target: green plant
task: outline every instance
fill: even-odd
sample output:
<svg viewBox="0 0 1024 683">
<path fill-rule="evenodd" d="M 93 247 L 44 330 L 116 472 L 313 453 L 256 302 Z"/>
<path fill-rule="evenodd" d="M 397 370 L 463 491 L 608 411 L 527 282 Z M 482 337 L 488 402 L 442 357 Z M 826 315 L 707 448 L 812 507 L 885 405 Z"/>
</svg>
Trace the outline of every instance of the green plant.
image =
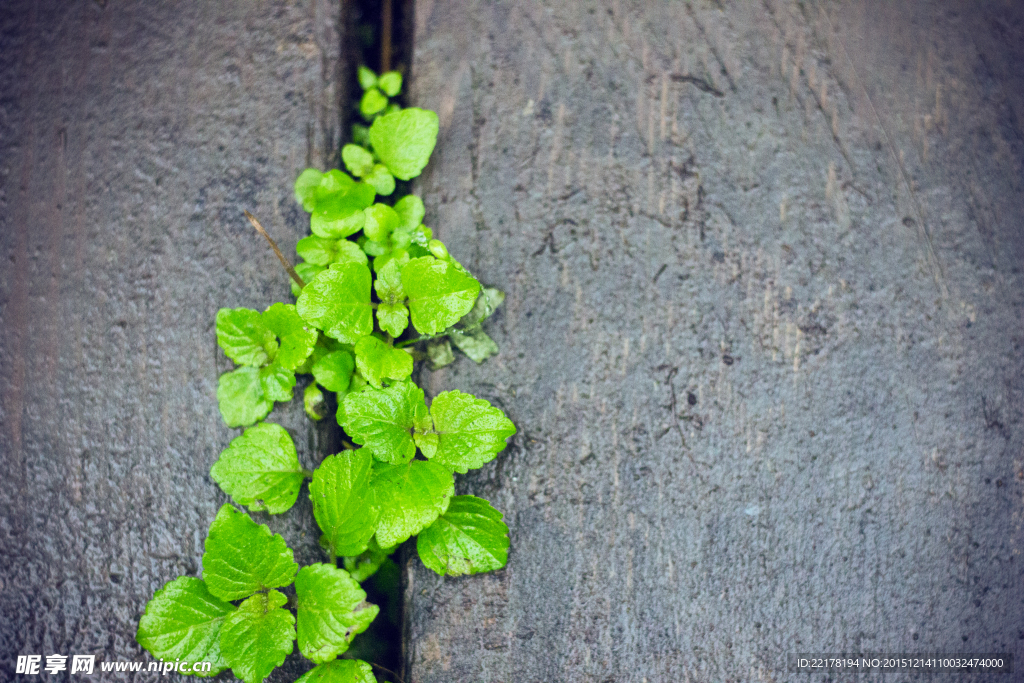
<svg viewBox="0 0 1024 683">
<path fill-rule="evenodd" d="M 454 474 L 480 467 L 502 450 L 516 429 L 497 407 L 460 391 L 441 392 L 428 406 L 424 393 L 411 379 L 416 358 L 437 367 L 453 360 L 452 343 L 479 363 L 498 350 L 481 326 L 503 299 L 502 292 L 481 286 L 422 222 L 425 207 L 411 194 L 389 204 L 375 199 L 393 195 L 397 183 L 420 175 L 435 146 L 438 130 L 437 114 L 389 102 L 401 89 L 401 76 L 394 72 L 378 76 L 364 66 L 358 73 L 365 92 L 359 108 L 369 125 L 357 124 L 341 155 L 348 171 L 305 169 L 295 183 L 295 198 L 311 215 L 311 235 L 299 241 L 296 251 L 303 260 L 293 268 L 281 257 L 292 277 L 296 304 L 275 303 L 263 312 L 242 308 L 220 310 L 215 321 L 218 344 L 238 368 L 221 375 L 216 396 L 226 425 L 247 428 L 223 450 L 210 475 L 235 503 L 252 511 L 281 515 L 293 506 L 306 479 L 327 562 L 298 567 L 284 539 L 227 503 L 212 522 L 205 544 L 202 578 L 178 577 L 156 592 L 139 623 L 137 641 L 159 660 L 211 661 L 211 676 L 229 668 L 246 683 L 261 681 L 297 647 L 318 666 L 299 679 L 305 683 L 376 681 L 369 663 L 339 657 L 379 613 L 360 584 L 378 572 L 401 543 L 418 534 L 417 551 L 426 566 L 444 576 L 499 570 L 507 560 L 508 530 L 499 511 L 475 496 L 454 496 Z M 337 420 L 351 441 L 341 453 L 326 457 L 314 472 L 302 468 L 291 436 L 281 426 L 264 421 L 276 402 L 291 401 L 298 373 L 314 376 L 304 392 L 304 409 L 313 420 L 324 417 L 330 391 L 337 395 Z"/>
</svg>

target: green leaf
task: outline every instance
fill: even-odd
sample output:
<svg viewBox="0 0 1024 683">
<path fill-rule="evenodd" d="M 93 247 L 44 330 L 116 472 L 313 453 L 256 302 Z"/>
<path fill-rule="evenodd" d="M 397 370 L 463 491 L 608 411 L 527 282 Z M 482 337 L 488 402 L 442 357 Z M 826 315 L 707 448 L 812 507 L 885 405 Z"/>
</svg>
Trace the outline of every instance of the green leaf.
<svg viewBox="0 0 1024 683">
<path fill-rule="evenodd" d="M 315 206 L 316 196 L 316 191 L 320 184 L 323 174 L 316 169 L 311 168 L 307 168 L 300 174 L 295 182 L 294 188 L 294 192 L 296 200 L 307 212 L 311 212 Z"/>
<path fill-rule="evenodd" d="M 311 382 L 305 389 L 303 393 L 303 400 L 305 412 L 309 418 L 317 422 L 327 415 L 327 408 L 326 399 L 316 382 Z"/>
<path fill-rule="evenodd" d="M 391 195 L 395 189 L 395 178 L 388 170 L 386 166 L 378 163 L 374 165 L 367 175 L 364 176 L 364 181 L 373 187 L 377 194 L 384 196 Z"/>
<path fill-rule="evenodd" d="M 437 339 L 433 339 L 428 342 L 426 350 L 430 369 L 435 370 L 448 365 L 455 361 L 455 357 L 451 347 L 450 340 L 446 337 Z"/>
<path fill-rule="evenodd" d="M 368 264 L 367 258 L 358 245 L 348 239 L 332 240 L 314 236 L 309 236 L 300 240 L 296 247 L 297 253 L 307 262 L 323 266 L 328 266 L 332 263 L 353 261 Z"/>
<path fill-rule="evenodd" d="M 376 313 L 378 323 L 382 329 L 393 337 L 397 337 L 404 331 L 408 324 L 408 310 L 404 303 L 406 297 L 402 286 L 400 265 L 397 261 L 391 260 L 377 270 L 377 277 L 374 283 L 375 290 L 380 301 Z"/>
<path fill-rule="evenodd" d="M 423 452 L 427 457 L 451 470 L 464 473 L 469 469 L 475 469 L 494 458 L 497 453 L 505 448 L 507 438 L 515 434 L 515 427 L 498 408 L 493 407 L 487 401 L 456 390 L 441 393 L 432 402 L 430 411 L 438 441 L 435 453 Z"/>
<path fill-rule="evenodd" d="M 375 574 L 378 570 L 388 559 L 390 555 L 390 550 L 382 550 L 374 538 L 370 538 L 367 549 L 358 555 L 347 556 L 343 557 L 344 568 L 348 571 L 353 578 L 361 583 Z"/>
<path fill-rule="evenodd" d="M 372 154 L 361 146 L 349 143 L 343 146 L 342 151 L 342 159 L 346 167 L 353 176 L 362 177 L 371 172 L 375 162 Z"/>
<path fill-rule="evenodd" d="M 374 258 L 373 263 L 373 267 L 375 272 L 379 273 L 388 263 L 393 262 L 399 267 L 399 284 L 400 282 L 400 270 L 410 259 L 408 251 L 403 248 L 395 249 L 381 256 Z M 407 310 L 405 316 L 407 320 Z"/>
<path fill-rule="evenodd" d="M 364 65 L 360 65 L 357 70 L 357 77 L 361 87 L 363 90 L 367 90 L 376 87 L 378 82 L 377 74 Z"/>
<path fill-rule="evenodd" d="M 287 598 L 280 591 L 272 590 L 267 593 L 252 596 L 240 604 L 236 611 L 226 618 L 221 631 L 221 649 L 235 676 L 247 683 L 260 683 L 293 652 L 295 635 L 295 618 L 290 611 L 281 608 L 287 603 Z"/>
<path fill-rule="evenodd" d="M 335 193 L 344 192 L 348 192 L 357 183 L 349 175 L 338 169 L 331 169 L 322 175 L 320 184 L 316 191 L 318 201 L 323 198 Z"/>
<path fill-rule="evenodd" d="M 218 311 L 216 318 L 216 331 L 218 343 L 228 357 L 237 364 L 258 367 L 265 365 L 275 358 L 278 350 L 278 344 L 274 334 L 267 326 L 257 311 L 245 308 L 231 309 L 223 308 Z"/>
<path fill-rule="evenodd" d="M 273 401 L 266 397 L 260 378 L 260 369 L 253 367 L 242 367 L 233 371 L 222 374 L 219 379 L 217 393 L 219 408 L 224 422 L 230 427 L 248 426 L 266 417 L 273 406 Z"/>
<path fill-rule="evenodd" d="M 317 666 L 295 681 L 295 683 L 377 683 L 377 679 L 373 676 L 371 665 L 361 660 L 345 659 L 339 659 Z"/>
<path fill-rule="evenodd" d="M 426 256 L 429 253 L 427 249 L 430 241 L 433 237 L 432 229 L 424 225 L 418 225 L 412 232 L 411 238 L 413 243 L 423 248 L 424 253 L 420 255 Z"/>
<path fill-rule="evenodd" d="M 367 629 L 379 612 L 379 607 L 366 602 L 366 594 L 357 582 L 344 570 L 328 564 L 314 564 L 302 568 L 296 577 L 298 645 L 301 653 L 316 664 L 333 660 L 346 651 L 354 637 Z"/>
<path fill-rule="evenodd" d="M 322 180 L 315 209 L 312 213 L 310 226 L 313 233 L 323 238 L 336 239 L 347 237 L 362 228 L 364 217 L 362 211 L 373 203 L 376 193 L 373 187 L 363 182 L 357 183 L 339 171 L 337 176 L 330 176 L 331 181 L 325 184 Z M 325 185 L 330 188 L 336 187 L 336 190 L 324 190 Z"/>
<path fill-rule="evenodd" d="M 366 216 L 363 229 L 364 234 L 371 240 L 379 242 L 385 242 L 393 230 L 399 225 L 400 217 L 392 207 L 378 203 L 364 210 Z"/>
<path fill-rule="evenodd" d="M 305 262 L 301 262 L 295 265 L 295 270 L 302 280 L 307 284 L 311 283 L 316 277 L 320 273 L 327 269 L 325 267 Z M 302 291 L 295 282 L 289 279 L 291 291 L 292 295 L 297 298 Z"/>
<path fill-rule="evenodd" d="M 423 202 L 418 196 L 412 195 L 407 195 L 394 204 L 394 209 L 399 214 L 401 221 L 400 226 L 409 230 L 413 230 L 421 224 L 425 215 L 425 208 Z"/>
<path fill-rule="evenodd" d="M 484 321 L 491 316 L 504 300 L 505 296 L 504 292 L 495 288 L 483 287 L 472 309 L 454 326 L 458 329 L 468 332 L 480 327 Z"/>
<path fill-rule="evenodd" d="M 317 330 L 303 320 L 298 314 L 293 304 L 275 303 L 268 308 L 262 315 L 263 322 L 280 340 L 280 346 L 274 361 L 289 370 L 293 370 L 303 362 L 310 354 L 315 346 L 318 337 Z"/>
<path fill-rule="evenodd" d="M 346 343 L 354 343 L 374 329 L 370 297 L 371 274 L 368 267 L 358 262 L 333 263 L 327 271 L 322 273 L 301 292 L 296 305 L 299 315 L 323 331 L 328 336 Z"/>
<path fill-rule="evenodd" d="M 309 489 L 315 518 L 325 537 L 327 550 L 332 557 L 361 554 L 368 546 L 368 542 L 375 532 L 378 515 L 376 499 L 370 486 L 372 457 L 366 448 L 326 457 L 316 471 Z"/>
<path fill-rule="evenodd" d="M 394 97 L 398 95 L 401 90 L 402 84 L 402 74 L 396 71 L 390 71 L 383 74 L 379 77 L 377 85 L 384 93 L 390 97 Z"/>
<path fill-rule="evenodd" d="M 409 108 L 381 116 L 374 121 L 370 129 L 370 140 L 374 150 L 378 157 L 394 176 L 402 180 L 408 180 L 419 175 L 428 162 L 435 145 L 439 129 L 439 120 L 436 113 L 418 108 Z"/>
<path fill-rule="evenodd" d="M 360 102 L 360 113 L 367 119 L 380 112 L 388 105 L 388 97 L 377 88 L 372 88 L 365 91 Z"/>
<path fill-rule="evenodd" d="M 379 460 L 390 463 L 403 463 L 413 458 L 416 448 L 412 436 L 416 418 L 426 413 L 423 391 L 410 381 L 402 381 L 383 389 L 350 392 L 345 398 L 338 413 L 339 422 L 355 443 L 363 445 Z"/>
<path fill-rule="evenodd" d="M 344 392 L 348 390 L 355 366 L 355 362 L 351 353 L 342 349 L 325 355 L 312 366 L 312 373 L 317 382 L 329 391 L 338 392 Z"/>
<path fill-rule="evenodd" d="M 205 544 L 205 552 L 202 559 L 204 581 L 212 594 L 224 600 L 235 600 L 247 597 L 258 591 L 289 585 L 293 581 L 297 567 L 292 554 L 281 535 L 273 534 L 267 526 L 255 524 L 246 513 L 237 511 L 230 504 L 224 504 L 220 509 L 210 528 Z"/>
<path fill-rule="evenodd" d="M 211 662 L 211 671 L 193 674 L 202 677 L 214 676 L 229 666 L 220 652 L 220 632 L 225 618 L 235 610 L 234 606 L 210 594 L 204 582 L 198 578 L 182 576 L 172 581 L 156 592 L 147 605 L 144 614 L 140 620 L 136 638 L 137 642 L 155 658 L 162 660 L 174 660 L 179 659 L 190 662 Z"/>
<path fill-rule="evenodd" d="M 398 381 L 405 379 L 411 375 L 413 368 L 413 359 L 409 353 L 384 342 L 372 336 L 366 336 L 359 340 L 355 345 L 356 365 L 360 373 L 371 385 L 380 389 L 385 380 Z"/>
<path fill-rule="evenodd" d="M 313 365 L 326 355 L 338 350 L 350 350 L 354 347 L 352 345 L 342 344 L 333 339 L 327 337 L 321 333 L 311 355 L 296 370 L 296 374 L 311 374 Z"/>
<path fill-rule="evenodd" d="M 351 128 L 352 134 L 352 143 L 365 147 L 370 146 L 369 135 L 369 130 L 368 126 L 358 123 L 354 123 Z"/>
<path fill-rule="evenodd" d="M 296 383 L 295 376 L 293 372 L 285 368 L 275 361 L 259 370 L 260 382 L 265 399 L 271 401 L 286 402 L 291 400 L 293 395 L 293 389 Z"/>
<path fill-rule="evenodd" d="M 370 256 L 378 257 L 388 253 L 388 245 L 385 243 L 381 243 L 370 240 L 365 237 L 359 241 L 364 252 Z"/>
<path fill-rule="evenodd" d="M 406 464 L 390 465 L 375 462 L 372 483 L 380 509 L 376 538 L 381 548 L 391 548 L 415 535 L 434 522 L 447 508 L 454 491 L 454 481 L 450 471 L 435 463 L 421 460 L 415 460 Z"/>
<path fill-rule="evenodd" d="M 211 478 L 238 504 L 248 506 L 251 511 L 266 511 L 272 514 L 280 514 L 291 508 L 297 498 L 304 476 L 292 439 L 285 429 L 274 423 L 262 423 L 248 429 L 241 436 L 234 438 L 211 469 Z"/>
<path fill-rule="evenodd" d="M 473 308 L 481 287 L 477 280 L 450 262 L 438 260 L 430 255 L 410 260 L 402 269 L 401 276 L 403 287 L 408 298 L 412 324 L 422 335 L 437 335 L 456 322 Z"/>
<path fill-rule="evenodd" d="M 497 344 L 483 330 L 478 328 L 470 332 L 454 328 L 449 331 L 448 336 L 454 345 L 478 364 L 499 352 Z"/>
<path fill-rule="evenodd" d="M 509 543 L 508 529 L 502 520 L 502 514 L 491 506 L 488 501 L 474 496 L 456 496 L 451 498 L 447 511 L 430 526 L 421 532 L 417 539 L 417 551 L 425 566 L 442 575 L 457 576 L 492 571 L 505 567 Z"/>
</svg>

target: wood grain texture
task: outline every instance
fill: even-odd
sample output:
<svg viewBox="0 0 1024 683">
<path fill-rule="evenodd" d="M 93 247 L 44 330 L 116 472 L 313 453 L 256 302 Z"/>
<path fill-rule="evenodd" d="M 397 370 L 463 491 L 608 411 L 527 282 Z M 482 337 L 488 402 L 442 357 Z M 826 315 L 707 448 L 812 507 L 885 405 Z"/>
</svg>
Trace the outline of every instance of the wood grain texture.
<svg viewBox="0 0 1024 683">
<path fill-rule="evenodd" d="M 150 660 L 133 641 L 139 616 L 155 590 L 178 575 L 198 573 L 206 530 L 225 497 L 208 477 L 209 467 L 237 431 L 223 426 L 215 397 L 218 374 L 231 366 L 215 344 L 214 317 L 220 306 L 261 308 L 288 297 L 288 276 L 242 214 L 253 210 L 288 252 L 309 227 L 290 190 L 298 171 L 311 164 L 323 167 L 336 156 L 339 137 L 339 7 L 318 0 L 196 3 L 79 0 L 75 2 L 5 2 L 0 10 L 0 455 L 0 679 L 13 680 L 15 657 L 22 654 L 96 654 L 98 660 Z M 297 513 L 271 522 L 305 562 L 322 559 L 307 497 L 301 494 Z M 330 446 L 295 405 L 271 416 L 291 430 L 305 466 L 313 466 Z M 295 658 L 275 680 L 292 680 L 308 665 Z"/>
<path fill-rule="evenodd" d="M 459 483 L 459 492 L 486 496 L 504 511 L 512 533 L 509 566 L 498 574 L 440 580 L 411 556 L 406 563 L 407 681 L 631 681 L 783 681 L 786 652 L 1010 652 L 1021 659 L 1024 363 L 1024 234 L 1021 46 L 1024 18 L 1019 4 L 935 2 L 593 2 L 426 0 L 417 3 L 412 101 L 440 114 L 441 133 L 434 159 L 418 185 L 428 207 L 427 221 L 467 267 L 509 295 L 490 330 L 502 353 L 479 367 L 464 358 L 428 378 L 429 393 L 457 387 L 501 404 L 520 431 L 499 459 Z"/>
</svg>

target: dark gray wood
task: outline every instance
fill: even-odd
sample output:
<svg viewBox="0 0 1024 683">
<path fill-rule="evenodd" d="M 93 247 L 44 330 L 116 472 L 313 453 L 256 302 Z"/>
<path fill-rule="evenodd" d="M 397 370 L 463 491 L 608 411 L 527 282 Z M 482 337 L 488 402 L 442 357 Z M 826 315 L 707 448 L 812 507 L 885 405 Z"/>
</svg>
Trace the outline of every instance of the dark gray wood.
<svg viewBox="0 0 1024 683">
<path fill-rule="evenodd" d="M 1008 652 L 1023 656 L 1021 531 L 1024 296 L 1021 180 L 1024 17 L 1019 3 L 904 2 L 426 1 L 417 2 L 412 101 L 441 114 L 438 151 L 418 186 L 428 206 L 428 222 L 468 268 L 509 294 L 490 330 L 502 353 L 479 368 L 465 358 L 428 378 L 429 391 L 467 389 L 503 406 L 520 430 L 507 452 L 458 487 L 489 498 L 504 511 L 512 533 L 509 566 L 498 574 L 440 580 L 411 556 L 406 565 L 407 681 L 636 681 L 782 681 L 787 651 Z"/>
<path fill-rule="evenodd" d="M 218 374 L 231 366 L 217 348 L 213 326 L 216 310 L 222 306 L 260 308 L 289 297 L 287 275 L 241 213 L 252 210 L 289 252 L 309 227 L 290 190 L 296 174 L 309 164 L 323 166 L 336 156 L 339 137 L 339 6 L 326 2 L 134 2 L 4 2 L 0 8 L 0 448 L 0 678 L 13 681 L 15 657 L 24 654 L 96 654 L 98 660 L 150 660 L 133 641 L 138 619 L 152 593 L 172 577 L 198 572 L 206 529 L 225 497 L 208 477 L 209 467 L 237 432 L 222 425 L 215 398 Z M 272 521 L 304 562 L 322 559 L 307 499 L 302 495 L 296 513 Z M 313 466 L 328 445 L 295 405 L 270 417 L 290 428 L 306 466 Z M 293 680 L 306 664 L 296 658 L 275 680 Z"/>
</svg>

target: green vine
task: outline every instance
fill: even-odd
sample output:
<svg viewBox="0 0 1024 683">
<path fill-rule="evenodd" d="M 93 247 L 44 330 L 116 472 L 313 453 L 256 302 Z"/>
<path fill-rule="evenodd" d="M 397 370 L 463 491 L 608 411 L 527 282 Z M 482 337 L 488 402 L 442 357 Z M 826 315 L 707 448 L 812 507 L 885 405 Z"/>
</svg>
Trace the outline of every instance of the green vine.
<svg viewBox="0 0 1024 683">
<path fill-rule="evenodd" d="M 327 562 L 299 567 L 284 539 L 229 503 L 220 508 L 205 539 L 202 577 L 178 577 L 156 592 L 140 621 L 136 640 L 160 661 L 211 662 L 211 669 L 194 675 L 213 676 L 228 668 L 246 683 L 262 681 L 297 648 L 317 666 L 298 679 L 303 683 L 365 683 L 376 680 L 369 663 L 343 657 L 356 635 L 366 630 L 380 612 L 360 585 L 386 565 L 400 544 L 414 536 L 422 563 L 439 574 L 456 576 L 500 569 L 507 561 L 508 530 L 499 511 L 475 496 L 454 496 L 453 473 L 481 467 L 503 449 L 516 428 L 497 407 L 460 391 L 441 392 L 428 406 L 423 391 L 411 379 L 415 360 L 427 360 L 433 369 L 454 360 L 452 344 L 479 363 L 498 350 L 481 326 L 503 299 L 503 293 L 480 284 L 423 225 L 424 202 L 410 194 L 392 202 L 397 180 L 407 181 L 423 172 L 436 143 L 439 122 L 436 113 L 393 103 L 403 84 L 398 71 L 377 75 L 363 66 L 357 73 L 364 92 L 358 108 L 368 125 L 357 124 L 341 155 L 348 172 L 305 169 L 295 183 L 295 198 L 310 214 L 311 235 L 297 242 L 301 261 L 293 269 L 253 216 L 249 218 L 271 244 L 292 276 L 295 304 L 275 303 L 263 312 L 244 308 L 219 310 L 216 319 L 217 342 L 237 368 L 220 376 L 217 393 L 221 415 L 229 427 L 246 427 L 211 467 L 211 477 L 236 504 L 257 513 L 284 514 L 294 505 L 306 479 Z M 329 391 L 337 394 L 337 420 L 347 436 L 345 451 L 326 457 L 314 472 L 301 467 L 291 435 L 279 425 L 264 421 L 276 403 L 292 400 L 297 373 L 314 376 L 303 395 L 305 411 L 314 421 L 326 417 Z M 292 599 L 279 590 L 295 585 Z"/>
</svg>

